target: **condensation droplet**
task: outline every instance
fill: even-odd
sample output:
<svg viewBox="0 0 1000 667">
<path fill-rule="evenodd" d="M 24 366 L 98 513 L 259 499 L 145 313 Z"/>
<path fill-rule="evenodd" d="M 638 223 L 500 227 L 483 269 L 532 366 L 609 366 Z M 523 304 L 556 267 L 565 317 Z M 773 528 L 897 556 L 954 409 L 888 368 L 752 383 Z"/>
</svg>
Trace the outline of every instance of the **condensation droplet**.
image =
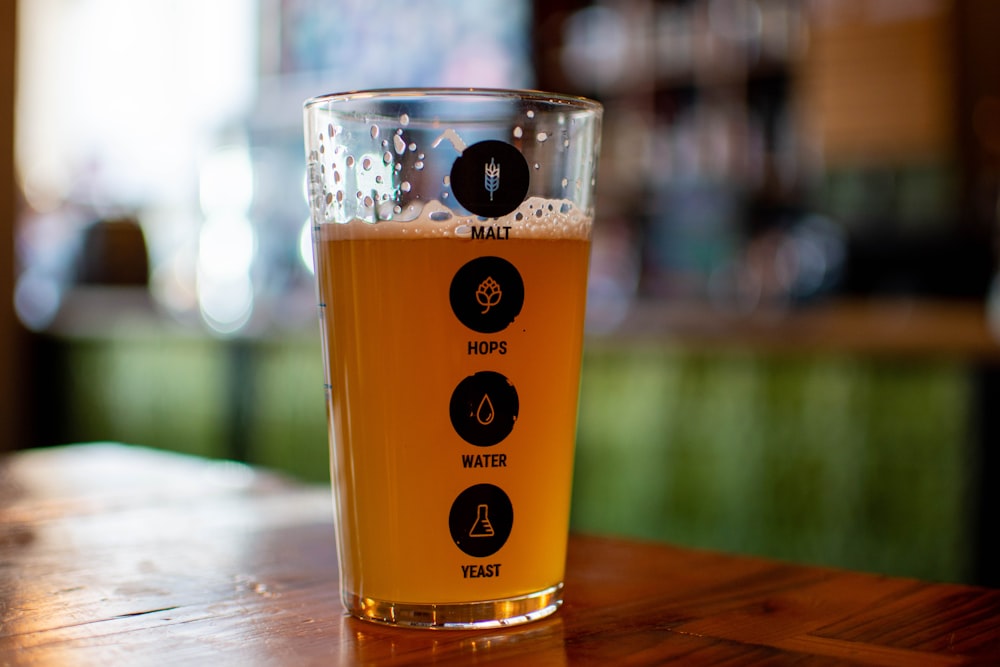
<svg viewBox="0 0 1000 667">
<path fill-rule="evenodd" d="M 328 205 L 333 203 L 334 198 L 332 193 L 331 193 L 327 193 L 325 200 Z"/>
<path fill-rule="evenodd" d="M 320 154 L 324 154 L 325 152 L 325 144 L 323 145 L 321 145 L 319 149 Z"/>
<path fill-rule="evenodd" d="M 450 186 L 450 175 L 445 175 L 442 181 L 444 186 Z"/>
<path fill-rule="evenodd" d="M 527 117 L 530 118 L 534 118 L 535 114 L 534 110 L 528 110 L 526 113 Z"/>
<path fill-rule="evenodd" d="M 404 192 L 409 192 L 411 189 L 411 185 L 409 181 L 403 181 L 400 185 L 401 190 Z"/>
<path fill-rule="evenodd" d="M 396 153 L 400 155 L 404 153 L 406 149 L 406 144 L 398 133 L 393 138 L 393 142 Z"/>
<path fill-rule="evenodd" d="M 402 211 L 402 207 L 398 205 L 397 205 L 393 207 L 393 212 L 396 214 L 400 214 Z"/>
<path fill-rule="evenodd" d="M 408 146 L 409 151 L 411 152 L 415 152 L 417 147 L 416 144 L 411 142 Z"/>
<path fill-rule="evenodd" d="M 328 125 L 328 134 L 332 139 L 335 135 L 335 129 L 332 123 Z"/>
<path fill-rule="evenodd" d="M 569 147 L 570 143 L 569 139 L 567 138 L 568 139 L 564 139 L 563 146 L 567 148 Z"/>
<path fill-rule="evenodd" d="M 363 192 L 359 190 L 358 192 L 357 190 L 356 197 L 357 199 L 361 199 L 363 196 Z"/>
<path fill-rule="evenodd" d="M 533 166 L 535 170 L 539 170 L 540 168 L 540 164 L 536 162 Z"/>
<path fill-rule="evenodd" d="M 379 133 L 379 127 L 376 125 L 372 125 L 371 130 L 371 137 L 374 139 L 378 137 Z"/>
<path fill-rule="evenodd" d="M 394 169 L 394 171 L 398 173 L 401 171 L 402 167 L 401 163 L 396 163 Z"/>
<path fill-rule="evenodd" d="M 362 161 L 362 168 L 367 171 L 372 169 L 372 162 L 370 158 L 366 156 Z"/>
<path fill-rule="evenodd" d="M 383 176 L 380 174 L 378 175 L 377 175 L 375 179 L 376 183 L 381 184 L 384 182 Z M 564 186 L 565 184 L 565 178 L 564 180 Z"/>
<path fill-rule="evenodd" d="M 423 153 L 419 153 L 417 156 L 418 160 L 424 160 L 425 158 L 425 154 Z"/>
<path fill-rule="evenodd" d="M 339 171 L 334 171 L 333 177 L 335 183 L 340 183 L 341 179 L 341 175 Z"/>
<path fill-rule="evenodd" d="M 346 159 L 346 166 L 349 168 L 353 167 L 355 163 L 355 161 L 354 157 L 349 155 Z"/>
<path fill-rule="evenodd" d="M 341 191 L 338 191 L 336 195 L 336 199 L 338 203 L 342 203 L 344 199 L 344 193 L 341 189 Z"/>
<path fill-rule="evenodd" d="M 423 170 L 424 166 L 424 162 L 419 160 L 414 163 L 414 168 L 419 171 Z"/>
<path fill-rule="evenodd" d="M 410 119 L 407 113 L 402 113 L 399 118 L 399 121 L 402 126 L 407 126 L 409 123 Z"/>
<path fill-rule="evenodd" d="M 452 216 L 451 211 L 436 211 L 430 214 L 430 219 L 437 222 L 441 222 L 449 220 Z"/>
<path fill-rule="evenodd" d="M 523 132 L 522 127 L 518 126 L 513 129 L 513 136 L 516 138 L 520 138 L 523 136 Z"/>
<path fill-rule="evenodd" d="M 382 155 L 383 162 L 385 165 L 389 165 L 392 162 L 393 158 L 391 152 L 387 151 Z"/>
<path fill-rule="evenodd" d="M 374 201 L 371 196 L 365 196 L 363 202 L 365 207 L 371 207 L 374 205 Z"/>
<path fill-rule="evenodd" d="M 545 132 L 538 132 L 536 136 L 537 141 L 540 143 L 544 143 L 548 138 L 548 134 Z"/>
<path fill-rule="evenodd" d="M 568 184 L 568 180 L 567 178 L 563 178 L 561 182 L 562 187 L 565 188 L 566 188 Z"/>
</svg>

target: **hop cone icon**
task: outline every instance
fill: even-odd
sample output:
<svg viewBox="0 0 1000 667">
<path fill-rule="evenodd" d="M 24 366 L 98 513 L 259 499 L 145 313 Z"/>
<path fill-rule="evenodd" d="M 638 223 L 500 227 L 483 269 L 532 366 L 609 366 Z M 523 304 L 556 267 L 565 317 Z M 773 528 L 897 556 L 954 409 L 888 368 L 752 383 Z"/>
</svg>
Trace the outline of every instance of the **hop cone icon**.
<svg viewBox="0 0 1000 667">
<path fill-rule="evenodd" d="M 479 305 L 484 307 L 482 314 L 486 313 L 500 302 L 502 296 L 502 292 L 498 283 L 492 277 L 488 277 L 478 285 L 476 293 L 476 299 Z"/>
<path fill-rule="evenodd" d="M 485 174 L 484 187 L 490 194 L 490 201 L 493 201 L 493 194 L 499 189 L 500 179 L 500 165 L 495 164 L 494 159 L 491 157 L 491 162 L 487 165 L 485 165 Z"/>
</svg>

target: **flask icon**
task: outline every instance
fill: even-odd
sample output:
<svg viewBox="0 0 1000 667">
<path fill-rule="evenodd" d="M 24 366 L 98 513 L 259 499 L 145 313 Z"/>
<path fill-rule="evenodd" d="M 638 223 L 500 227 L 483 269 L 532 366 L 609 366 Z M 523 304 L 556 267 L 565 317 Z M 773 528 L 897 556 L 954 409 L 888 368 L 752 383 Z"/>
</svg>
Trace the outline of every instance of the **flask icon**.
<svg viewBox="0 0 1000 667">
<path fill-rule="evenodd" d="M 479 504 L 477 507 L 477 517 L 472 527 L 469 532 L 469 537 L 492 537 L 494 534 L 494 530 L 488 516 L 488 504 Z"/>
</svg>

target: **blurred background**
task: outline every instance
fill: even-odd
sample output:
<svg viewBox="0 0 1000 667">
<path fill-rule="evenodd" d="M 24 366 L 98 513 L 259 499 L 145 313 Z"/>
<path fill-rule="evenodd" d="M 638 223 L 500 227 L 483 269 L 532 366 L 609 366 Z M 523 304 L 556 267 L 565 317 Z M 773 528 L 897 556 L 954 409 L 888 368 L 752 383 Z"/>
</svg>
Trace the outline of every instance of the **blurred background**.
<svg viewBox="0 0 1000 667">
<path fill-rule="evenodd" d="M 0 0 L 0 293 L 0 448 L 8 450 L 85 441 L 111 440 L 268 465 L 308 481 L 328 481 L 322 376 L 306 222 L 301 103 L 315 94 L 361 88 L 415 86 L 529 87 L 592 96 L 607 105 L 581 395 L 573 525 L 577 529 L 939 580 L 1000 585 L 996 476 L 1000 468 L 1000 282 L 996 282 L 1000 143 L 1000 4 L 989 0 L 380 0 L 142 0 Z"/>
</svg>

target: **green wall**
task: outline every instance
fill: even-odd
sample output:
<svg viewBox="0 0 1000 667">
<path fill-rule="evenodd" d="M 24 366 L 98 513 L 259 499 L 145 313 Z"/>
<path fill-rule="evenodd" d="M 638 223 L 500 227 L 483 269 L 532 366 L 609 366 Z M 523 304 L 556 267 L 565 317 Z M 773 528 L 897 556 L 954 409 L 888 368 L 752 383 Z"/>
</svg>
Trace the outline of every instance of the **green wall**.
<svg viewBox="0 0 1000 667">
<path fill-rule="evenodd" d="M 971 575 L 970 498 L 975 461 L 970 456 L 971 393 L 968 369 L 954 361 L 887 359 L 832 354 L 792 355 L 735 350 L 697 350 L 677 345 L 604 341 L 589 341 L 584 357 L 572 521 L 574 529 L 940 580 L 965 581 Z M 51 341 L 56 361 L 48 366 L 66 407 L 54 431 L 62 442 L 113 440 L 214 457 L 243 458 L 309 481 L 328 482 L 325 417 L 318 338 L 311 336 L 272 340 L 226 341 L 166 333 Z"/>
</svg>

